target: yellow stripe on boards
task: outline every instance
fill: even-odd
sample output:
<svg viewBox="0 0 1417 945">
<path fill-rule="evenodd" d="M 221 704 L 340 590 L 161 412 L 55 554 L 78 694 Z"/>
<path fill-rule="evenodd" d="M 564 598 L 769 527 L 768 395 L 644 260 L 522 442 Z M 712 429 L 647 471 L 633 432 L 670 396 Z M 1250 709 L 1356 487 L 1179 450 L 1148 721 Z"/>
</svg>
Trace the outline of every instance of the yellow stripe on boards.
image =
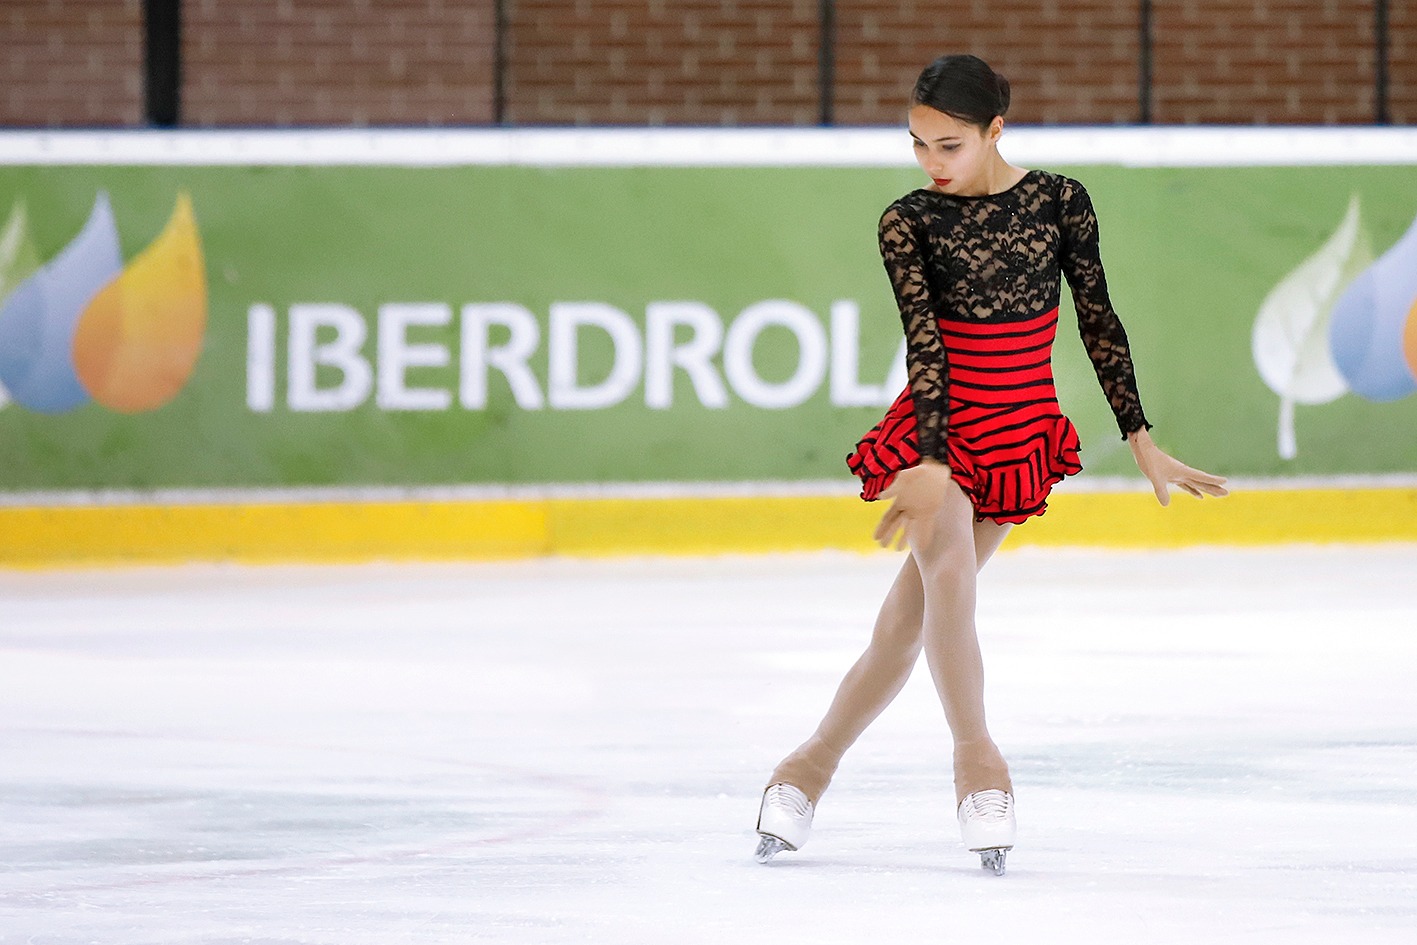
<svg viewBox="0 0 1417 945">
<path fill-rule="evenodd" d="M 551 543 L 557 554 L 578 555 L 649 554 L 700 554 L 870 548 L 869 536 L 882 506 L 871 506 L 852 496 L 792 496 L 641 499 L 562 500 L 550 502 Z"/>
<path fill-rule="evenodd" d="M 743 553 L 832 549 L 871 551 L 871 532 L 885 505 L 847 496 L 713 497 L 269 503 L 0 507 L 0 566 L 31 567 L 225 560 L 257 563 L 392 560 L 509 559 L 551 554 L 578 556 Z M 1149 493 L 1055 493 L 1046 514 L 1014 529 L 1006 545 L 1161 547 L 1316 542 L 1417 541 L 1417 488 L 1339 489 L 1240 491 L 1225 499 L 1196 500 L 1180 494 L 1163 510 Z"/>
<path fill-rule="evenodd" d="M 1225 498 L 1198 500 L 1184 494 L 1172 496 L 1169 507 L 1162 508 L 1151 493 L 1077 493 L 1054 496 L 1045 515 L 1017 530 L 1008 542 L 1044 545 L 1093 545 L 1123 547 L 1175 547 L 1200 544 L 1239 545 L 1294 543 L 1417 541 L 1417 488 L 1311 489 L 1238 491 Z"/>
<path fill-rule="evenodd" d="M 506 502 L 374 502 L 360 503 L 223 504 L 167 506 L 136 505 L 27 508 L 0 508 L 0 564 L 15 566 L 48 566 L 226 560 L 249 562 L 307 561 L 318 562 L 406 559 L 518 558 L 548 553 L 545 504 Z"/>
</svg>

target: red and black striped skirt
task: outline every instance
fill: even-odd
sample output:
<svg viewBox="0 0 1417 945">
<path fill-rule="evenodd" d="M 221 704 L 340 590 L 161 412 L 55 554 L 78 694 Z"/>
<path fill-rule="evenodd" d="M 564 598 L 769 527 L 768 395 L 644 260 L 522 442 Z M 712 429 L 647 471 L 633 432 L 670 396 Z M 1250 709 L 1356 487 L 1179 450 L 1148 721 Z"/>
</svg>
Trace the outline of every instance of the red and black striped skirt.
<svg viewBox="0 0 1417 945">
<path fill-rule="evenodd" d="M 947 459 L 955 480 L 974 505 L 977 518 L 1016 524 L 1045 511 L 1049 490 L 1066 476 L 1081 472 L 1079 440 L 1072 423 L 1060 412 L 1051 367 L 1051 352 L 1057 328 L 1058 308 L 1030 319 L 1016 322 L 974 322 L 941 319 L 939 324 L 949 372 L 948 415 L 945 436 Z M 847 460 L 848 468 L 862 480 L 861 498 L 874 501 L 900 471 L 920 462 L 914 406 L 908 385 L 879 423 L 863 437 Z"/>
</svg>

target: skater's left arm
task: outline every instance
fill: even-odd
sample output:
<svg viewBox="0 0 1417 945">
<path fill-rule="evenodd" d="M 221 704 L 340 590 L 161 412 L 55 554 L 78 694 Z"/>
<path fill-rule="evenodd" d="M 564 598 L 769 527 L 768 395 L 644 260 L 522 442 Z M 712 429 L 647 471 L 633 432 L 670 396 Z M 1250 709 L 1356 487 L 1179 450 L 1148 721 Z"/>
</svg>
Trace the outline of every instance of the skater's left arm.
<svg viewBox="0 0 1417 945">
<path fill-rule="evenodd" d="M 1189 467 L 1162 451 L 1152 440 L 1148 431 L 1144 427 L 1128 434 L 1127 440 L 1138 467 L 1150 482 L 1161 506 L 1169 505 L 1168 485 L 1174 485 L 1198 499 L 1207 495 L 1221 497 L 1228 494 L 1225 477 L 1218 476 Z"/>
<path fill-rule="evenodd" d="M 1138 467 L 1148 479 L 1162 507 L 1169 504 L 1169 485 L 1173 485 L 1196 497 L 1228 495 L 1224 478 L 1189 467 L 1157 448 L 1149 433 L 1151 426 L 1142 409 L 1127 335 L 1110 300 L 1100 254 L 1099 224 L 1089 196 L 1081 183 L 1065 178 L 1061 194 L 1060 228 L 1062 236 L 1061 268 L 1071 288 L 1078 316 L 1079 332 L 1123 437 L 1127 440 Z"/>
<path fill-rule="evenodd" d="M 1114 414 L 1122 437 L 1127 439 L 1134 430 L 1151 428 L 1142 408 L 1127 335 L 1111 302 L 1100 254 L 1099 225 L 1090 197 L 1081 183 L 1064 177 L 1059 194 L 1060 210 L 1060 268 L 1070 287 L 1077 314 L 1079 333 L 1104 393 Z"/>
</svg>

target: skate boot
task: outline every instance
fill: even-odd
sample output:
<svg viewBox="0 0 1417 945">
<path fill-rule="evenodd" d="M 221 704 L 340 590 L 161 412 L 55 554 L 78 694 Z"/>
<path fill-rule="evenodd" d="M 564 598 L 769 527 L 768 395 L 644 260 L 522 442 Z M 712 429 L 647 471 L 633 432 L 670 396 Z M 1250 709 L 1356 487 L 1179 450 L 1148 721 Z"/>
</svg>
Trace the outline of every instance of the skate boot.
<svg viewBox="0 0 1417 945">
<path fill-rule="evenodd" d="M 800 789 L 785 783 L 775 783 L 765 789 L 761 804 L 757 827 L 761 839 L 755 851 L 756 861 L 767 864 L 781 850 L 797 851 L 807 842 L 813 815 L 813 804 Z"/>
<path fill-rule="evenodd" d="M 958 816 L 963 842 L 970 851 L 980 853 L 982 867 L 1002 876 L 1005 870 L 1005 856 L 1015 843 L 1016 825 L 1013 794 L 1000 790 L 987 790 L 969 794 L 960 804 Z"/>
</svg>

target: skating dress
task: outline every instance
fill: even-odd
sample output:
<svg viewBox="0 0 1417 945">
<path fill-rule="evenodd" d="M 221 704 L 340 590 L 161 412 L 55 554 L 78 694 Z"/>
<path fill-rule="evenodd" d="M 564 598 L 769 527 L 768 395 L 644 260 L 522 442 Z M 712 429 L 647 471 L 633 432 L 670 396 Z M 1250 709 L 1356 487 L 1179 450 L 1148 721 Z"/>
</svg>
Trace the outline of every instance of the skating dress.
<svg viewBox="0 0 1417 945">
<path fill-rule="evenodd" d="M 1072 289 L 1081 337 L 1123 436 L 1149 425 L 1142 410 L 1125 331 L 1109 300 L 1099 249 L 1097 220 L 1087 192 L 1079 182 L 1054 173 L 1031 169 L 1016 185 L 1000 193 L 967 198 L 919 189 L 896 200 L 879 219 L 880 250 L 898 304 L 906 338 L 908 385 L 883 417 L 858 443 L 846 464 L 862 480 L 862 499 L 875 500 L 900 471 L 929 456 L 947 465 L 979 518 L 1014 524 L 1045 511 L 1049 490 L 1063 478 L 1081 471 L 1078 434 L 1059 408 L 1051 367 L 1062 276 Z"/>
</svg>

